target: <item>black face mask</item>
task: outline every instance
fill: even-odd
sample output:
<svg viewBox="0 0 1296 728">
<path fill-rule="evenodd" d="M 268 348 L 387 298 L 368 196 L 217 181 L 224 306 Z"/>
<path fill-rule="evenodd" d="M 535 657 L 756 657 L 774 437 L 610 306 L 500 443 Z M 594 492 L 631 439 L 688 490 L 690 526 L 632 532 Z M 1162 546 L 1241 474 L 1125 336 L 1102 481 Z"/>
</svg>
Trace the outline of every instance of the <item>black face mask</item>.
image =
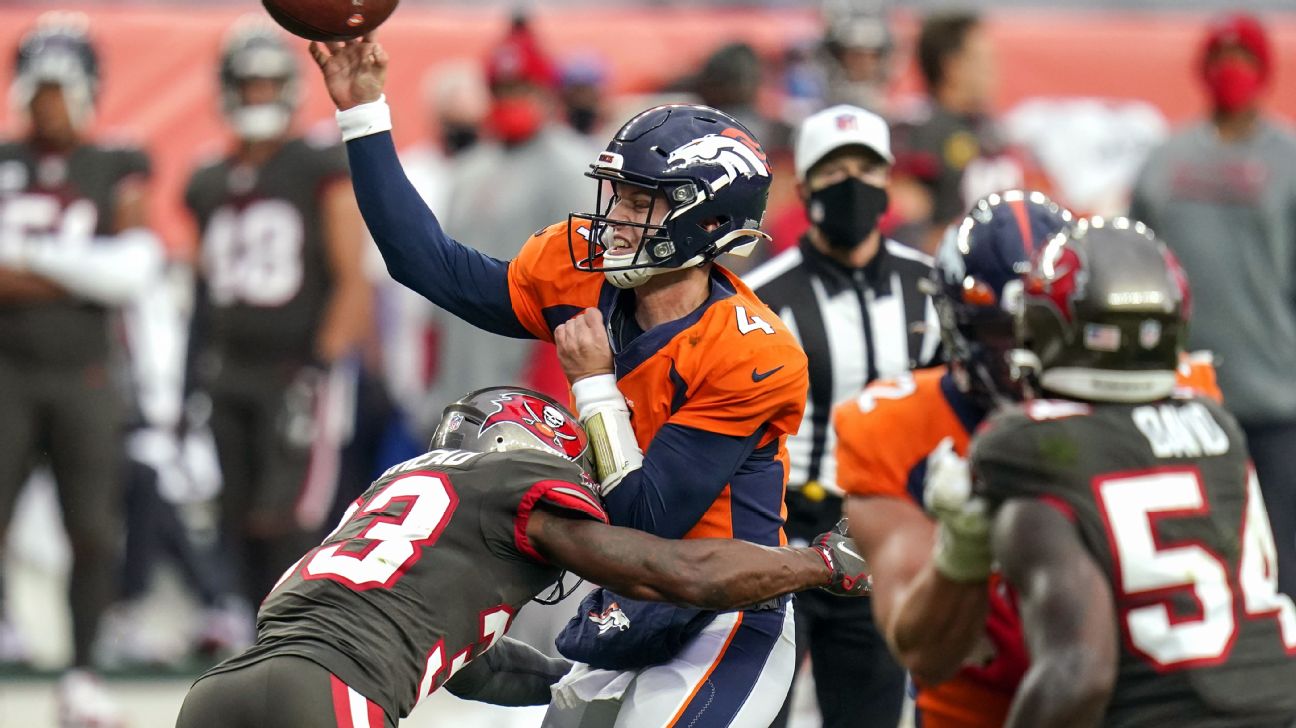
<svg viewBox="0 0 1296 728">
<path fill-rule="evenodd" d="M 811 223 L 820 230 L 831 248 L 837 250 L 850 250 L 862 243 L 876 228 L 881 217 L 887 208 L 889 199 L 885 189 L 864 182 L 854 177 L 848 177 L 844 180 L 810 194 L 807 210 Z"/>
<path fill-rule="evenodd" d="M 472 126 L 447 125 L 443 128 L 442 141 L 444 151 L 447 156 L 454 156 L 471 147 L 477 143 L 479 135 L 477 129 Z"/>
<path fill-rule="evenodd" d="M 577 107 L 570 107 L 568 111 L 568 124 L 579 133 L 588 135 L 593 132 L 598 120 L 598 113 L 596 109 Z"/>
</svg>

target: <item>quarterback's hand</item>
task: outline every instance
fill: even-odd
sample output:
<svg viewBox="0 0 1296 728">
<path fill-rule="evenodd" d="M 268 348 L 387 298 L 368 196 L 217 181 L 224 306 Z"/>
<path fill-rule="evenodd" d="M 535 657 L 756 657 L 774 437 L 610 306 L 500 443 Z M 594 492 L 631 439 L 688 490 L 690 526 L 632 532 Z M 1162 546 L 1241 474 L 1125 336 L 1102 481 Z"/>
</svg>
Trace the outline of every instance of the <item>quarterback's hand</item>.
<svg viewBox="0 0 1296 728">
<path fill-rule="evenodd" d="M 361 104 L 377 101 L 383 92 L 389 58 L 382 46 L 375 41 L 372 32 L 361 38 L 341 42 L 311 43 L 309 47 L 310 53 L 322 72 L 328 93 L 339 110 L 345 110 Z"/>
<path fill-rule="evenodd" d="M 610 374 L 614 372 L 613 355 L 601 312 L 595 308 L 589 308 L 555 328 L 554 339 L 560 363 L 569 383 L 600 374 Z"/>
<path fill-rule="evenodd" d="M 985 500 L 972 494 L 971 476 L 967 461 L 955 452 L 952 438 L 946 436 L 928 458 L 924 484 L 924 505 L 938 521 L 937 540 L 933 561 L 938 571 L 953 581 L 962 582 L 982 581 L 988 577 L 993 559 L 990 546 L 990 520 Z"/>
<path fill-rule="evenodd" d="M 841 596 L 865 596 L 871 593 L 872 579 L 866 562 L 858 552 L 854 543 L 846 536 L 847 520 L 843 518 L 833 530 L 820 535 L 814 539 L 811 546 L 823 559 L 831 571 L 830 582 L 821 588 L 833 594 Z"/>
</svg>

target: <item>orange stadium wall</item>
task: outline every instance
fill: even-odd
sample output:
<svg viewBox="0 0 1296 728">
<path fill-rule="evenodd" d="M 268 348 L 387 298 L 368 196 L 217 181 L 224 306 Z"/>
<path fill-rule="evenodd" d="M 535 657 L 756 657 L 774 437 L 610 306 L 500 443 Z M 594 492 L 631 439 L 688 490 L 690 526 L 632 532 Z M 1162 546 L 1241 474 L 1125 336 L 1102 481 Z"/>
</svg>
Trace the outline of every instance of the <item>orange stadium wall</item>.
<svg viewBox="0 0 1296 728">
<path fill-rule="evenodd" d="M 78 7 L 88 13 L 103 59 L 103 85 L 96 130 L 101 136 L 123 138 L 146 146 L 155 164 L 154 223 L 174 251 L 192 250 L 193 231 L 181 204 L 182 185 L 198 158 L 219 152 L 227 142 L 217 106 L 216 62 L 222 33 L 238 16 L 261 8 L 250 2 L 247 7 Z M 989 26 L 997 47 L 1000 82 L 998 106 L 1003 109 L 1032 96 L 1093 96 L 1146 99 L 1176 123 L 1199 113 L 1202 99 L 1193 69 L 1205 17 L 1172 13 L 1121 14 L 1032 10 L 989 14 Z M 745 40 L 771 59 L 789 44 L 817 37 L 820 31 L 817 15 L 809 10 L 626 9 L 538 10 L 534 24 L 544 44 L 557 56 L 593 51 L 609 61 L 611 93 L 645 93 L 692 70 L 711 49 L 731 40 Z M 422 79 L 429 67 L 459 58 L 480 58 L 503 33 L 507 17 L 499 10 L 444 9 L 402 6 L 379 33 L 392 58 L 388 94 L 394 110 L 398 145 L 412 144 L 424 133 Z M 1276 66 L 1270 96 L 1272 108 L 1288 118 L 1296 116 L 1296 14 L 1268 18 L 1275 47 Z M 0 30 L 0 47 L 11 49 L 0 72 L 0 81 L 7 89 L 12 53 L 20 35 L 48 5 L 37 7 L 8 6 Z M 327 120 L 331 109 L 306 55 L 303 40 L 303 126 Z M 919 88 L 909 55 L 901 54 L 895 87 L 901 93 Z M 901 49 L 907 48 L 917 26 L 913 18 L 901 18 L 896 22 Z M 6 129 L 14 130 L 16 121 L 6 108 Z"/>
</svg>

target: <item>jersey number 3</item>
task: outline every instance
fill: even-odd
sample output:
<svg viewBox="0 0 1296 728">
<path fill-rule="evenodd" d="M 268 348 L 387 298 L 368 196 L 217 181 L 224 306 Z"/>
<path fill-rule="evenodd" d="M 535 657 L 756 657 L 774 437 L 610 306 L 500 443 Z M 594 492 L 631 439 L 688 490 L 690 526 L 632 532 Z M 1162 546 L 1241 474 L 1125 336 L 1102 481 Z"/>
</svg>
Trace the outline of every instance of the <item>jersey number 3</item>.
<svg viewBox="0 0 1296 728">
<path fill-rule="evenodd" d="M 1197 540 L 1165 545 L 1157 534 L 1157 523 L 1208 515 L 1210 507 L 1198 472 L 1194 468 L 1121 475 L 1098 481 L 1094 487 L 1106 526 L 1114 562 L 1123 624 L 1129 646 L 1160 671 L 1217 664 L 1227 660 L 1237 636 L 1237 619 L 1275 618 L 1287 653 L 1296 655 L 1296 607 L 1288 596 L 1277 592 L 1276 549 L 1255 473 L 1249 476 L 1236 581 L 1230 578 L 1229 564 L 1206 543 Z M 1187 592 L 1198 607 L 1195 614 L 1176 614 L 1170 603 L 1171 596 Z M 1234 607 L 1237 594 L 1243 599 L 1241 613 Z"/>
<path fill-rule="evenodd" d="M 302 573 L 304 579 L 329 579 L 341 582 L 353 589 L 389 588 L 409 569 L 422 553 L 422 549 L 435 543 L 450 519 L 458 503 L 458 498 L 445 474 L 424 471 L 408 473 L 381 488 L 362 506 L 358 501 L 349 508 L 337 530 L 317 549 L 306 557 Z M 356 529 L 362 521 L 367 524 L 363 529 L 342 541 L 330 543 L 339 533 Z"/>
</svg>

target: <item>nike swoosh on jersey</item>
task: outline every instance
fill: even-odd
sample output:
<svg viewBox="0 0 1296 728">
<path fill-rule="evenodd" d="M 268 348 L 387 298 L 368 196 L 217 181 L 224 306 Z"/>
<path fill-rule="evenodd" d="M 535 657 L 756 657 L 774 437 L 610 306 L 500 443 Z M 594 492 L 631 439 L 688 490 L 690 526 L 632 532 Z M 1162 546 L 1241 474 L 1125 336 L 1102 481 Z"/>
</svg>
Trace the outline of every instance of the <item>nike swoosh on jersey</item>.
<svg viewBox="0 0 1296 728">
<path fill-rule="evenodd" d="M 760 373 L 754 367 L 751 376 L 753 382 L 760 382 L 776 373 L 785 367 L 785 365 L 781 365 L 766 372 Z"/>
<path fill-rule="evenodd" d="M 864 561 L 863 557 L 850 548 L 850 547 L 843 543 L 844 544 L 839 544 L 837 548 L 841 551 L 862 561 Z"/>
</svg>

